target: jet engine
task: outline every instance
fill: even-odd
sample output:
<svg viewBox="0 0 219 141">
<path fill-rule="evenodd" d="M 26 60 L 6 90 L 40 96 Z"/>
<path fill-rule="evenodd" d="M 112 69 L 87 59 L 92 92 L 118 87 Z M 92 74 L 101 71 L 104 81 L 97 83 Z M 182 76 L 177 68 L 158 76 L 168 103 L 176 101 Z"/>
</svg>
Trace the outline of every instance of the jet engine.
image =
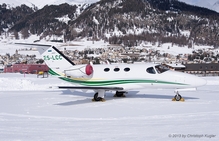
<svg viewBox="0 0 219 141">
<path fill-rule="evenodd" d="M 79 65 L 73 66 L 70 68 L 64 71 L 64 72 L 67 77 L 78 78 L 88 78 L 92 77 L 93 72 L 93 68 L 92 65 L 88 64 L 86 65 Z"/>
</svg>

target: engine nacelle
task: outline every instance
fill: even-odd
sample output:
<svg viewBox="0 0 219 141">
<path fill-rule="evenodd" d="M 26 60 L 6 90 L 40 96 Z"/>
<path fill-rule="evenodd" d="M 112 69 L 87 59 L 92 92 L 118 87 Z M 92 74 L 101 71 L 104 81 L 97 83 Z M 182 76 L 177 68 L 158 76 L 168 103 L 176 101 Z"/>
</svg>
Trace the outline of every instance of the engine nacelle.
<svg viewBox="0 0 219 141">
<path fill-rule="evenodd" d="M 73 66 L 70 68 L 64 71 L 64 72 L 67 77 L 80 78 L 88 78 L 92 77 L 93 71 L 93 67 L 89 64 L 87 65 L 79 65 Z"/>
</svg>

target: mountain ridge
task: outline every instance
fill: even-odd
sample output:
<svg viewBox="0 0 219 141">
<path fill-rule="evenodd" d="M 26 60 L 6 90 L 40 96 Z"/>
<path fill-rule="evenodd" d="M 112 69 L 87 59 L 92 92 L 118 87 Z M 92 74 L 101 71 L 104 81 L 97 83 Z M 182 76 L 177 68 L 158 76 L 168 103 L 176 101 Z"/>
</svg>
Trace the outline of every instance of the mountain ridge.
<svg viewBox="0 0 219 141">
<path fill-rule="evenodd" d="M 15 7 L 24 4 L 30 7 L 37 7 L 39 9 L 43 8 L 46 5 L 59 5 L 65 3 L 67 3 L 71 5 L 86 4 L 90 4 L 95 3 L 101 0 L 46 0 L 48 1 L 41 0 L 35 1 L 37 0 L 18 0 L 20 1 L 14 0 L 0 0 L 0 4 L 1 4 L 5 3 L 11 7 Z M 178 1 L 184 2 L 188 4 L 196 6 L 203 7 L 213 10 L 217 10 L 215 11 L 219 12 L 219 5 L 217 4 L 219 1 L 216 0 L 196 2 L 197 1 L 187 0 L 180 0 Z"/>
<path fill-rule="evenodd" d="M 42 9 L 44 6 L 49 5 L 59 5 L 64 3 L 68 3 L 70 5 L 87 4 L 89 4 L 97 2 L 99 0 L 88 0 L 90 1 L 86 0 L 45 0 L 47 1 L 43 0 L 18 0 L 20 1 L 14 0 L 0 0 L 0 4 L 3 4 L 4 3 L 10 7 L 15 7 L 23 5 L 27 5 L 29 7 L 37 7 L 38 9 Z"/>
<path fill-rule="evenodd" d="M 158 42 L 161 44 L 171 42 L 180 46 L 184 46 L 186 45 L 190 47 L 194 44 L 211 45 L 218 47 L 219 44 L 218 39 L 219 27 L 218 29 L 219 14 L 214 11 L 196 6 L 188 5 L 186 3 L 175 0 L 119 0 L 104 0 L 88 5 L 70 5 L 66 3 L 59 5 L 48 5 L 41 9 L 35 11 L 33 10 L 25 15 L 21 16 L 17 21 L 12 20 L 10 24 L 10 20 L 2 26 L 1 32 L 4 33 L 6 30 L 14 34 L 15 38 L 19 38 L 18 32 L 22 34 L 22 38 L 28 38 L 29 34 L 34 34 L 38 35 L 40 39 L 53 35 L 62 37 L 64 41 L 70 41 L 79 38 L 87 38 L 91 40 L 105 40 L 112 44 L 121 44 L 125 46 L 136 46 L 143 42 L 149 42 L 153 43 Z M 57 18 L 63 18 L 64 16 L 68 18 L 68 22 L 62 22 Z M 1 11 L 8 10 L 9 14 L 11 11 L 1 6 Z M 16 14 L 20 13 L 18 7 Z M 186 31 L 189 34 L 185 34 Z"/>
</svg>

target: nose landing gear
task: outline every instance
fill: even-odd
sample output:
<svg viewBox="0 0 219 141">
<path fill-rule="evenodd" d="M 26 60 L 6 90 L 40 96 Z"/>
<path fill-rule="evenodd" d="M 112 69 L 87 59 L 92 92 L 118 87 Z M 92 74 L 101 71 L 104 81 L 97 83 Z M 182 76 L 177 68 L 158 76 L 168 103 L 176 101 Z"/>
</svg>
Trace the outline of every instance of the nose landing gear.
<svg viewBox="0 0 219 141">
<path fill-rule="evenodd" d="M 182 97 L 177 90 L 175 97 L 174 95 L 174 98 L 172 98 L 172 101 L 180 101 L 184 102 L 186 100 L 183 98 Z"/>
</svg>

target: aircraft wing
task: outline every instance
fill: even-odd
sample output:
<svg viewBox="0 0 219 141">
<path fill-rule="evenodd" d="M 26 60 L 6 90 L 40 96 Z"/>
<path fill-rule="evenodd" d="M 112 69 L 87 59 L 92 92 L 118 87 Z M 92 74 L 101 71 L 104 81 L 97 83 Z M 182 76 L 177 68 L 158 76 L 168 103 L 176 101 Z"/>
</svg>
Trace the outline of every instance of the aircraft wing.
<svg viewBox="0 0 219 141">
<path fill-rule="evenodd" d="M 115 91 L 119 90 L 123 90 L 123 88 L 121 87 L 102 87 L 88 86 L 58 86 L 59 89 L 74 89 L 89 90 L 107 90 L 105 91 L 111 90 L 115 90 Z"/>
</svg>

